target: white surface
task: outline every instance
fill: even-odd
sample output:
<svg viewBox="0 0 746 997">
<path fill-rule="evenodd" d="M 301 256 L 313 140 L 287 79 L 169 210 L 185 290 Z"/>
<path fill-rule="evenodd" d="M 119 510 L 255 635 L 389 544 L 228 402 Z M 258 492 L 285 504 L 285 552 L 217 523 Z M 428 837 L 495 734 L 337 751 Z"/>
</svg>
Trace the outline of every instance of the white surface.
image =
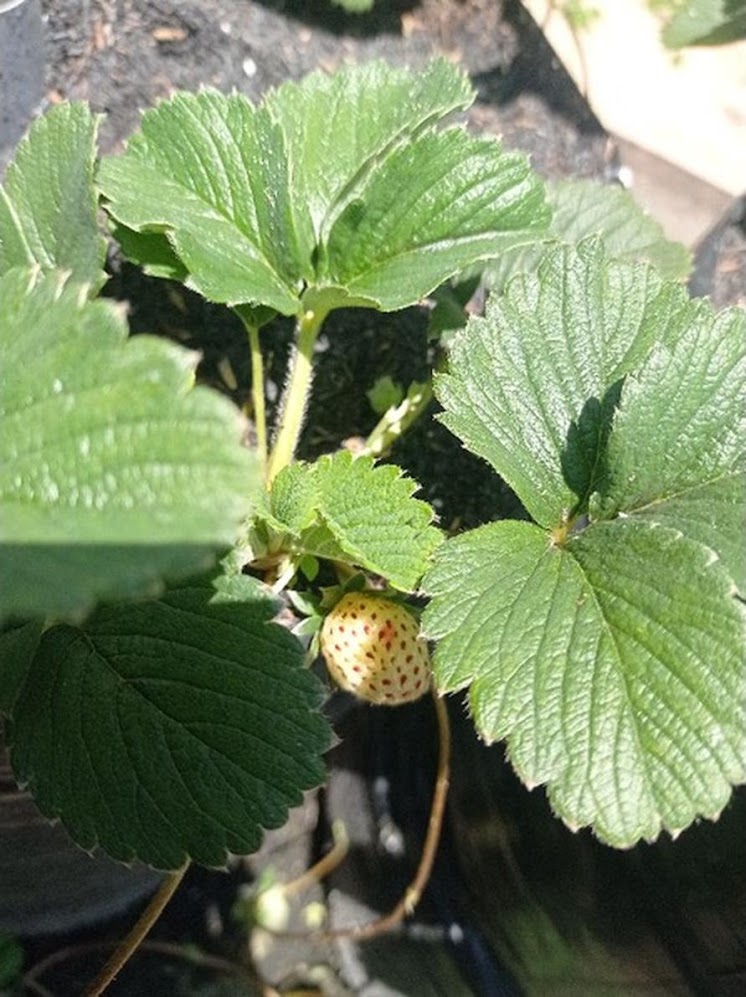
<svg viewBox="0 0 746 997">
<path fill-rule="evenodd" d="M 600 17 L 578 34 L 584 60 L 579 57 L 577 46 L 564 18 L 555 11 L 546 22 L 548 0 L 523 0 L 538 23 L 544 26 L 547 38 L 587 98 L 606 130 L 653 152 L 734 196 L 746 192 L 746 42 L 711 48 L 689 48 L 676 55 L 664 48 L 660 39 L 660 22 L 651 14 L 643 0 L 588 0 L 588 6 L 600 10 Z"/>
</svg>

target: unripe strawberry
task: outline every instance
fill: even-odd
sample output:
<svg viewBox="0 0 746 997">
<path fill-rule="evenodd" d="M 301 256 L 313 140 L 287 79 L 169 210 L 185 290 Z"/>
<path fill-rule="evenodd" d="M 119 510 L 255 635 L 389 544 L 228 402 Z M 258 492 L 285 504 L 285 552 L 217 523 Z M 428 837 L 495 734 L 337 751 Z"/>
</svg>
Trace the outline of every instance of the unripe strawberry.
<svg viewBox="0 0 746 997">
<path fill-rule="evenodd" d="M 416 700 L 428 690 L 431 678 L 430 658 L 426 642 L 420 637 L 418 623 L 404 607 L 386 598 L 367 592 L 347 593 L 325 618 L 320 635 L 320 647 L 330 674 L 339 686 L 365 700 L 376 704 L 397 705 Z"/>
</svg>

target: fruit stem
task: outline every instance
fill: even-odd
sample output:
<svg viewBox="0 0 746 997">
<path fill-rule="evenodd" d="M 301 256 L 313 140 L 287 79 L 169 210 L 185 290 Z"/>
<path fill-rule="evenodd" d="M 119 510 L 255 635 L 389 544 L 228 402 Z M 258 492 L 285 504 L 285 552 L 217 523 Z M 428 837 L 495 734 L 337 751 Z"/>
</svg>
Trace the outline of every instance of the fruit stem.
<svg viewBox="0 0 746 997">
<path fill-rule="evenodd" d="M 189 859 L 180 869 L 167 876 L 134 926 L 108 959 L 101 971 L 83 992 L 83 997 L 97 997 L 105 991 L 128 961 L 134 954 L 145 937 L 162 913 L 181 882 L 190 864 Z"/>
<path fill-rule="evenodd" d="M 451 733 L 450 723 L 445 702 L 433 688 L 432 694 L 438 727 L 438 765 L 426 836 L 417 870 L 413 879 L 396 905 L 389 913 L 367 924 L 345 928 L 316 931 L 270 931 L 277 937 L 291 939 L 311 939 L 321 941 L 348 939 L 357 941 L 368 940 L 392 930 L 414 911 L 430 878 L 441 834 L 450 779 Z"/>
</svg>

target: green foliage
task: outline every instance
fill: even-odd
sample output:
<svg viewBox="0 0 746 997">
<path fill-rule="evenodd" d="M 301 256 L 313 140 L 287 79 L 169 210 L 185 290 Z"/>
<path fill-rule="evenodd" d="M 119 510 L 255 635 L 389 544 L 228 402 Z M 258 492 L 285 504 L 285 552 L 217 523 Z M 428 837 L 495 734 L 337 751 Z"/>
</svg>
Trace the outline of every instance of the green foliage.
<svg viewBox="0 0 746 997">
<path fill-rule="evenodd" d="M 194 287 L 216 302 L 263 304 L 285 314 L 297 314 L 302 307 L 323 309 L 361 303 L 391 311 L 416 302 L 456 272 L 544 229 L 548 218 L 542 187 L 523 156 L 503 152 L 497 141 L 470 137 L 461 127 L 433 130 L 450 113 L 469 105 L 474 96 L 463 74 L 441 60 L 418 76 L 377 63 L 343 70 L 330 77 L 319 73 L 270 93 L 258 109 L 240 94 L 227 96 L 211 91 L 178 95 L 143 115 L 142 132 L 131 139 L 125 155 L 103 162 L 99 178 L 111 215 L 126 228 L 153 237 L 153 272 L 164 274 L 177 266 L 172 257 L 164 263 L 164 233 Z M 147 240 L 135 246 L 138 259 L 147 257 Z"/>
<path fill-rule="evenodd" d="M 13 766 L 47 815 L 60 818 L 80 845 L 174 870 L 188 857 L 213 866 L 258 846 L 262 827 L 274 827 L 322 776 L 321 755 L 331 739 L 299 640 L 272 620 L 281 605 L 254 574 L 281 589 L 296 576 L 295 610 L 311 614 L 296 629 L 310 635 L 336 592 L 374 576 L 407 594 L 422 587 L 433 598 L 424 615 L 442 692 L 467 688 L 481 736 L 507 739 L 510 757 L 527 784 L 546 783 L 553 805 L 570 826 L 591 825 L 604 840 L 622 846 L 718 813 L 746 771 L 743 617 L 733 592 L 744 591 L 744 312 L 714 313 L 667 278 L 683 278 L 689 261 L 622 192 L 573 183 L 552 186 L 549 198 L 525 159 L 446 121 L 474 98 L 465 76 L 442 60 L 417 75 L 376 63 L 283 85 L 256 107 L 240 94 L 178 94 L 147 113 L 123 155 L 104 160 L 94 178 L 96 120 L 83 106 L 59 107 L 33 127 L 0 194 L 0 358 L 6 379 L 0 404 L 0 616 L 0 705 L 13 741 Z M 488 284 L 505 291 L 450 339 L 449 363 L 435 381 L 445 424 L 514 489 L 534 522 L 495 522 L 444 542 L 430 508 L 401 469 L 342 451 L 309 463 L 294 461 L 321 323 L 329 311 L 347 304 L 398 310 L 460 276 L 437 296 L 433 332 L 453 329 L 484 265 Z M 97 182 L 122 250 L 152 274 L 178 280 L 237 311 L 249 331 L 258 454 L 243 447 L 244 419 L 223 397 L 193 384 L 196 356 L 162 339 L 128 336 L 121 308 L 92 296 L 101 283 L 103 244 L 96 228 Z M 272 450 L 266 455 L 259 328 L 276 312 L 297 316 L 296 341 Z M 413 384 L 395 408 L 391 378 L 379 381 L 370 397 L 387 411 L 371 437 L 380 453 L 430 401 L 430 385 Z M 165 587 L 164 579 L 206 570 L 221 548 L 232 548 L 220 575 Z"/>
<path fill-rule="evenodd" d="M 375 0 L 331 0 L 334 4 L 343 8 L 346 12 L 354 14 L 360 14 L 369 12 L 373 8 Z"/>
<path fill-rule="evenodd" d="M 45 276 L 17 268 L 0 278 L 0 367 L 13 375 L 5 383 L 0 404 L 0 508 L 3 554 L 0 564 L 0 614 L 72 614 L 89 610 L 97 599 L 136 595 L 151 589 L 162 575 L 193 571 L 208 564 L 214 549 L 233 543 L 256 482 L 256 460 L 240 444 L 241 420 L 234 407 L 214 392 L 192 386 L 197 356 L 159 338 L 141 337 L 128 341 L 123 312 L 110 302 L 86 300 L 84 289 L 55 272 Z"/>
<path fill-rule="evenodd" d="M 304 667 L 302 646 L 283 626 L 270 622 L 279 607 L 258 582 L 243 575 L 171 589 L 160 600 L 102 608 L 80 627 L 60 625 L 47 630 L 29 664 L 24 686 L 13 711 L 12 765 L 19 780 L 29 785 L 40 808 L 50 817 L 60 817 L 75 840 L 87 850 L 98 844 L 111 856 L 126 861 L 138 858 L 160 869 L 177 869 L 189 857 L 208 866 L 223 866 L 228 852 L 247 853 L 260 846 L 261 828 L 281 825 L 290 806 L 301 803 L 301 790 L 317 785 L 323 778 L 322 752 L 329 746 L 330 732 L 319 712 L 320 685 Z"/>
<path fill-rule="evenodd" d="M 549 252 L 536 274 L 514 279 L 502 299 L 491 299 L 484 319 L 472 320 L 454 342 L 449 372 L 435 382 L 446 422 L 471 450 L 486 458 L 517 492 L 536 524 L 499 521 L 441 545 L 422 586 L 433 598 L 423 617 L 427 634 L 439 642 L 433 667 L 442 690 L 470 687 L 470 705 L 478 728 L 486 739 L 507 738 L 511 760 L 527 784 L 547 783 L 552 805 L 571 827 L 590 824 L 603 840 L 623 846 L 689 825 L 699 814 L 715 818 L 728 799 L 731 785 L 746 778 L 746 717 L 743 613 L 732 592 L 744 577 L 743 477 L 746 463 L 743 402 L 746 379 L 746 314 L 736 310 L 716 318 L 706 304 L 690 302 L 678 286 L 663 284 L 651 269 L 608 262 L 598 241 Z"/>
<path fill-rule="evenodd" d="M 22 971 L 24 960 L 24 953 L 21 945 L 16 939 L 0 933 L 0 986 L 5 987 L 17 983 Z"/>
<path fill-rule="evenodd" d="M 271 493 L 271 525 L 275 530 L 291 534 L 294 556 L 308 554 L 341 562 L 381 575 L 395 587 L 409 592 L 415 588 L 441 538 L 440 532 L 432 525 L 433 513 L 428 504 L 412 496 L 418 486 L 394 465 L 375 466 L 371 458 L 354 459 L 350 453 L 341 452 L 310 465 L 296 462 L 278 475 Z"/>
<path fill-rule="evenodd" d="M 544 237 L 506 251 L 485 266 L 483 277 L 489 289 L 503 291 L 510 277 L 520 272 L 529 272 L 536 268 L 547 250 L 556 242 L 576 244 L 586 237 L 597 234 L 601 237 L 610 256 L 623 261 L 648 261 L 653 263 L 661 276 L 672 279 L 684 279 L 691 269 L 691 254 L 683 245 L 666 239 L 660 224 L 642 210 L 629 192 L 617 186 L 602 185 L 586 180 L 561 180 L 547 183 L 547 198 L 552 210 L 551 224 Z"/>
<path fill-rule="evenodd" d="M 19 146 L 13 162 L 9 165 L 0 194 L 0 276 L 14 267 L 38 266 L 43 270 L 59 269 L 70 273 L 71 280 L 99 287 L 102 282 L 105 243 L 97 227 L 97 197 L 92 182 L 98 121 L 84 104 L 61 104 L 36 122 L 27 138 Z"/>
<path fill-rule="evenodd" d="M 578 251 L 559 247 L 546 254 L 536 274 L 516 277 L 502 298 L 491 297 L 485 319 L 474 319 L 456 340 L 450 355 L 450 372 L 436 379 L 436 393 L 447 411 L 442 421 L 474 452 L 488 461 L 514 489 L 533 518 L 544 527 L 557 523 L 565 511 L 584 507 L 603 470 L 604 443 L 621 379 L 645 358 L 661 331 L 672 339 L 685 327 L 690 307 L 685 292 L 676 285 L 663 283 L 654 270 L 608 262 L 601 241 L 585 242 Z"/>
<path fill-rule="evenodd" d="M 664 43 L 668 48 L 677 49 L 687 46 L 718 45 L 732 43 L 746 38 L 746 0 L 682 0 L 676 7 L 662 34 Z"/>
</svg>

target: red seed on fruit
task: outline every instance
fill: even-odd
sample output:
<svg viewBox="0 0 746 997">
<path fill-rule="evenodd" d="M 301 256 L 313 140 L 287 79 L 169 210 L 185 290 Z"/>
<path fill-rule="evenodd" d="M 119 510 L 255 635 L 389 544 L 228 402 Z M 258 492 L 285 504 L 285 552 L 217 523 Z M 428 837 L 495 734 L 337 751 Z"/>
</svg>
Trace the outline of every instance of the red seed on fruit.
<svg viewBox="0 0 746 997">
<path fill-rule="evenodd" d="M 344 596 L 325 619 L 320 636 L 320 646 L 331 676 L 341 687 L 370 702 L 396 705 L 417 699 L 426 692 L 430 685 L 429 656 L 426 642 L 419 636 L 415 620 L 402 605 L 378 595 L 354 593 Z M 360 621 L 350 629 L 342 647 L 332 636 L 340 627 L 340 621 L 352 616 Z M 383 625 L 374 626 L 377 619 L 383 619 Z"/>
</svg>

